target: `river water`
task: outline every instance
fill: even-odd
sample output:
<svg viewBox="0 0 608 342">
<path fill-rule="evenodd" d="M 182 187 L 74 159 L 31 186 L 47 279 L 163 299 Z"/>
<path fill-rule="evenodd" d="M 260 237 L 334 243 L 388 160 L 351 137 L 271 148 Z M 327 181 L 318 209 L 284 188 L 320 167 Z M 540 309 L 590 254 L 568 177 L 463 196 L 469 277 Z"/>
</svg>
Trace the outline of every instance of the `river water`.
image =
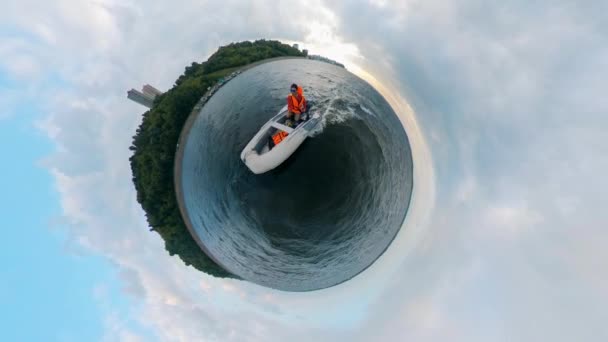
<svg viewBox="0 0 608 342">
<path fill-rule="evenodd" d="M 381 95 L 368 84 L 344 69 L 327 63 L 302 59 L 291 59 L 270 62 L 249 69 L 228 82 L 213 95 L 199 113 L 185 141 L 181 172 L 185 209 L 206 250 L 229 271 L 248 281 L 286 291 L 307 291 L 329 287 L 344 282 L 362 272 L 383 254 L 400 228 L 408 209 L 413 184 L 411 152 L 407 136 L 395 113 Z M 325 112 L 322 127 L 315 136 L 306 140 L 296 152 L 279 168 L 261 175 L 253 175 L 240 159 L 240 152 L 261 126 L 285 104 L 290 84 L 295 82 L 303 86 L 306 97 L 316 103 L 313 109 Z"/>
</svg>

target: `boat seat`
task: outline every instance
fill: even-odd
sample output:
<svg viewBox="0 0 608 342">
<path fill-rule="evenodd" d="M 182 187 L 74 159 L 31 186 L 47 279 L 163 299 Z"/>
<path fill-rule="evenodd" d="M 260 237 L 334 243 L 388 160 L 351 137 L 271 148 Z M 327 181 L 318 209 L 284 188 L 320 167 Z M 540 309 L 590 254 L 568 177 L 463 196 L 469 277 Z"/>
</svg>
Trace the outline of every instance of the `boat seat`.
<svg viewBox="0 0 608 342">
<path fill-rule="evenodd" d="M 272 122 L 271 125 L 273 127 L 279 129 L 288 133 L 289 134 L 290 134 L 295 130 L 292 128 L 277 122 Z"/>
</svg>

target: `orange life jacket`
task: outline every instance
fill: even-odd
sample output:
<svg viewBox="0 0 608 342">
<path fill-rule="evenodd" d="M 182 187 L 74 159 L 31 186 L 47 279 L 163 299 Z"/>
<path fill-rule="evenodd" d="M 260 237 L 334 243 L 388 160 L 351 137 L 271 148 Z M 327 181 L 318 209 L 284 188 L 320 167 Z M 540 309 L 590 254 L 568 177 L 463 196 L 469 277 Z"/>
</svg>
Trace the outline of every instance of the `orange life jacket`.
<svg viewBox="0 0 608 342">
<path fill-rule="evenodd" d="M 297 97 L 290 93 L 288 96 L 287 100 L 288 104 L 288 110 L 297 114 L 299 114 L 305 111 L 306 107 L 306 100 L 303 94 L 303 90 L 301 86 L 298 86 L 297 91 L 298 94 L 300 98 L 300 100 L 299 101 Z"/>
<path fill-rule="evenodd" d="M 275 145 L 277 145 L 284 139 L 288 136 L 288 133 L 280 130 L 272 136 L 273 141 Z"/>
</svg>

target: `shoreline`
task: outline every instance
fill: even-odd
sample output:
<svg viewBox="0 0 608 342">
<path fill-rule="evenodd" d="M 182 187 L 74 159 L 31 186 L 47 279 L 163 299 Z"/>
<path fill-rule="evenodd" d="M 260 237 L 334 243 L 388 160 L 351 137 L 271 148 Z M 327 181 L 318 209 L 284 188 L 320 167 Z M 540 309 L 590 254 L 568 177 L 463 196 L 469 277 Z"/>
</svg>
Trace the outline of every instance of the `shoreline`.
<svg viewBox="0 0 608 342">
<path fill-rule="evenodd" d="M 174 169 L 173 173 L 174 179 L 174 187 L 177 203 L 183 220 L 190 234 L 205 254 L 228 273 L 236 277 L 236 279 L 242 279 L 233 274 L 208 251 L 197 234 L 187 213 L 183 197 L 182 182 L 182 166 L 184 151 L 184 146 L 183 141 L 188 135 L 196 119 L 210 96 L 206 96 L 215 89 L 212 88 L 204 93 L 193 108 L 182 128 L 176 147 L 177 149 L 174 160 Z M 282 57 L 276 57 L 262 60 L 245 65 L 236 71 L 241 73 L 256 66 L 263 64 L 280 60 L 297 59 L 309 59 L 305 57 L 286 56 Z"/>
</svg>

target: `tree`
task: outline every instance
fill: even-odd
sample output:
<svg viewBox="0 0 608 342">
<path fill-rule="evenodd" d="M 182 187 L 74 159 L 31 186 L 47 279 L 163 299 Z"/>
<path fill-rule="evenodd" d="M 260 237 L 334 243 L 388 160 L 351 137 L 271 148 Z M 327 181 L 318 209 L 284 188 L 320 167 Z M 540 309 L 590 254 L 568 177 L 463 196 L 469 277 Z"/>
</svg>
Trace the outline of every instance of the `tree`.
<svg viewBox="0 0 608 342">
<path fill-rule="evenodd" d="M 138 201 L 145 212 L 151 231 L 158 233 L 165 242 L 165 247 L 170 255 L 178 255 L 185 264 L 217 277 L 235 277 L 218 265 L 203 252 L 189 232 L 180 213 L 174 189 L 173 169 L 177 143 L 182 129 L 193 108 L 209 87 L 215 84 L 222 75 L 222 70 L 233 68 L 269 58 L 285 56 L 304 56 L 300 51 L 278 41 L 268 41 L 263 39 L 252 42 L 248 41 L 230 44 L 219 48 L 208 60 L 202 63 L 194 62 L 185 68 L 184 74 L 179 76 L 172 88 L 155 99 L 152 109 L 144 113 L 142 122 L 137 129 L 129 149 L 133 151 L 130 161 Z"/>
</svg>

